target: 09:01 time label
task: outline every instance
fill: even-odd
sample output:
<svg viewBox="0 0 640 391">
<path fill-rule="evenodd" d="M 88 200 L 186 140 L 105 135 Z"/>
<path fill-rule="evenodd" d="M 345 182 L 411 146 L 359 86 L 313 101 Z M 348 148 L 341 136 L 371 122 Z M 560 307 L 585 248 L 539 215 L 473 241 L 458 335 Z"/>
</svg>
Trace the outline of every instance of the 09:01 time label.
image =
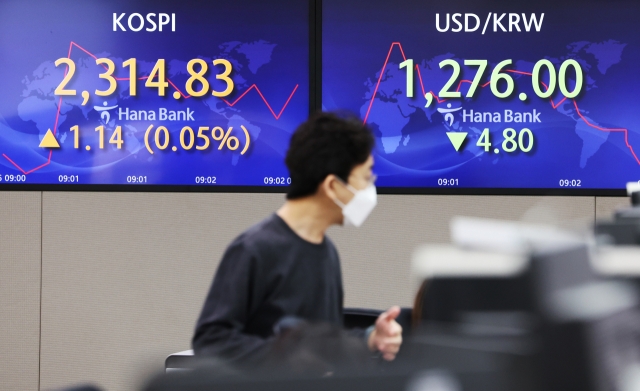
<svg viewBox="0 0 640 391">
<path fill-rule="evenodd" d="M 459 184 L 459 182 L 457 178 L 452 178 L 448 179 L 444 178 L 439 178 L 437 184 L 438 182 L 438 186 L 458 186 Z"/>
</svg>

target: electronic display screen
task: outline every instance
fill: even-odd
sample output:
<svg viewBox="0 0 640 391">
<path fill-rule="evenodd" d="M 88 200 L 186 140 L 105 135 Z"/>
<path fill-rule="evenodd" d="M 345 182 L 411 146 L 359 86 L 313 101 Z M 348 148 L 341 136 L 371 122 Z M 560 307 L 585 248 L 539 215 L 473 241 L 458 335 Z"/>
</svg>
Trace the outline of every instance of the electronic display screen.
<svg viewBox="0 0 640 391">
<path fill-rule="evenodd" d="M 564 0 L 519 2 L 505 0 L 483 1 L 356 0 L 350 1 L 324 0 L 322 18 L 322 105 L 325 110 L 348 110 L 358 114 L 376 134 L 375 166 L 379 186 L 407 191 L 431 191 L 461 189 L 530 193 L 560 192 L 596 194 L 600 191 L 623 194 L 625 183 L 640 180 L 640 71 L 640 25 L 636 20 L 640 12 L 640 3 L 636 1 L 568 1 Z"/>
<path fill-rule="evenodd" d="M 245 186 L 286 186 L 289 178 L 283 161 L 292 131 L 309 115 L 309 2 L 296 0 L 250 1 L 155 1 L 120 0 L 96 1 L 4 0 L 0 5 L 0 186 L 32 184 L 94 185 Z"/>
</svg>

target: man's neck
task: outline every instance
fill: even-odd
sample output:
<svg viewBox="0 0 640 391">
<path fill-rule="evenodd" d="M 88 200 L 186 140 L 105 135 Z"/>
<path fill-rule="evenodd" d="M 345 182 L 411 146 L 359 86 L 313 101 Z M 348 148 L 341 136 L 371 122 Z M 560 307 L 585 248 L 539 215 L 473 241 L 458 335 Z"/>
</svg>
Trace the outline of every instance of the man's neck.
<svg viewBox="0 0 640 391">
<path fill-rule="evenodd" d="M 299 199 L 293 200 L 287 200 L 283 206 L 276 212 L 295 233 L 303 239 L 312 243 L 319 244 L 323 242 L 326 231 L 333 223 L 334 218 L 327 208 L 323 201 L 314 196 Z"/>
</svg>

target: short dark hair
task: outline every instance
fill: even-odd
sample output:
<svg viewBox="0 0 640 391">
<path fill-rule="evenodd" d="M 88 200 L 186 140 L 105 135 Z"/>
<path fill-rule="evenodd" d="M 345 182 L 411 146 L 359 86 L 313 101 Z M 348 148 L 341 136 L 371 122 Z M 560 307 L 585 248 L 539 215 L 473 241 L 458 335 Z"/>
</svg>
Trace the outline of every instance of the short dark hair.
<svg viewBox="0 0 640 391">
<path fill-rule="evenodd" d="M 371 154 L 375 143 L 371 130 L 356 117 L 346 117 L 333 113 L 319 113 L 314 115 L 298 127 L 292 136 L 285 161 L 290 173 L 291 183 L 287 195 L 287 199 L 295 199 L 315 194 L 321 182 L 330 174 L 334 174 L 346 182 L 353 168 L 365 162 Z"/>
</svg>

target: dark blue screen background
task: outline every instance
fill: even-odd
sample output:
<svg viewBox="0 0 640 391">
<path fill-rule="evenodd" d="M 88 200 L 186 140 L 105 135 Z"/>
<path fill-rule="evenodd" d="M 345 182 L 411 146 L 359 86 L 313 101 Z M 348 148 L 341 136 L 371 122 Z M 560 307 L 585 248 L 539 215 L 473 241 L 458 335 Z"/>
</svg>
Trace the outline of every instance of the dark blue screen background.
<svg viewBox="0 0 640 391">
<path fill-rule="evenodd" d="M 196 177 L 221 185 L 263 185 L 274 178 L 286 178 L 288 174 L 283 162 L 290 135 L 297 125 L 307 118 L 309 109 L 308 6 L 306 1 L 140 1 L 120 0 L 98 1 L 9 1 L 0 3 L 0 184 L 30 184 L 60 183 L 61 176 L 74 176 L 74 183 L 87 184 L 128 184 L 132 176 L 152 185 L 196 185 Z M 129 81 L 120 81 L 114 94 L 107 97 L 95 96 L 94 89 L 107 89 L 108 83 L 97 77 L 103 70 L 89 54 L 112 59 L 116 66 L 116 77 L 128 78 L 128 71 L 121 63 L 130 58 L 137 58 L 139 77 L 147 76 L 158 59 L 166 59 L 167 77 L 184 93 L 188 74 L 185 66 L 190 59 L 202 58 L 211 66 L 207 78 L 216 90 L 224 90 L 225 84 L 217 79 L 211 61 L 218 58 L 228 59 L 233 65 L 234 92 L 225 99 L 234 106 L 208 94 L 203 98 L 173 99 L 174 88 L 170 86 L 165 97 L 159 97 L 156 89 L 146 88 L 142 79 L 137 82 L 138 96 L 129 97 Z M 113 31 L 113 12 L 127 14 L 120 20 L 128 31 L 127 19 L 131 13 L 175 13 L 176 32 L 171 32 L 171 25 L 164 26 L 162 32 Z M 54 61 L 70 53 L 77 66 L 74 77 L 67 87 L 78 90 L 76 97 L 56 97 L 53 92 L 62 80 L 65 66 L 54 67 Z M 179 137 L 183 126 L 190 126 L 197 135 L 198 127 L 208 127 L 210 147 L 200 152 L 193 147 L 188 151 L 181 147 Z M 163 152 L 153 145 L 154 155 L 144 146 L 144 134 L 149 125 L 166 126 L 172 139 Z M 236 136 L 240 143 L 238 150 L 218 149 L 219 143 L 211 137 L 211 127 L 233 128 L 230 137 Z M 161 110 L 192 112 L 193 121 L 161 121 L 158 116 Z M 119 116 L 118 110 L 156 111 L 156 120 L 134 120 Z M 48 129 L 54 130 L 61 147 L 51 151 L 38 146 Z M 121 151 L 108 142 L 116 126 L 121 126 L 124 142 Z M 105 147 L 100 149 L 96 126 L 105 125 Z M 74 148 L 74 135 L 69 129 L 76 124 L 80 129 L 80 148 Z M 90 102 L 83 107 L 80 94 L 84 89 L 91 93 Z M 95 107 L 113 107 L 106 121 Z M 246 144 L 246 135 L 241 126 L 248 130 L 251 145 L 244 155 L 240 154 Z M 198 138 L 196 145 L 204 145 L 204 141 Z"/>
<path fill-rule="evenodd" d="M 640 3 L 633 1 L 543 1 L 529 2 L 497 1 L 463 1 L 429 2 L 413 0 L 357 0 L 351 1 L 323 0 L 323 108 L 329 110 L 347 109 L 364 118 L 377 134 L 376 163 L 379 187 L 426 188 L 449 187 L 501 189 L 623 189 L 626 182 L 640 180 L 640 114 L 638 94 L 640 90 L 640 25 L 635 21 L 640 12 Z M 574 101 L 569 99 L 554 109 L 549 99 L 535 97 L 530 76 L 513 74 L 516 92 L 511 99 L 496 99 L 489 87 L 480 88 L 472 99 L 450 99 L 426 108 L 419 77 L 415 75 L 415 98 L 405 97 L 406 71 L 397 67 L 404 59 L 400 49 L 419 66 L 425 91 L 438 93 L 452 75 L 451 68 L 439 69 L 439 62 L 450 57 L 462 63 L 466 59 L 488 59 L 489 66 L 482 83 L 487 82 L 495 64 L 507 59 L 513 59 L 513 70 L 531 72 L 536 61 L 547 58 L 558 68 L 566 59 L 575 59 L 582 67 L 585 77 L 583 92 Z M 494 32 L 492 23 L 483 36 L 482 29 L 489 13 L 545 14 L 540 32 Z M 437 12 L 442 19 L 449 13 L 476 13 L 480 19 L 479 31 L 471 33 L 438 32 L 435 25 Z M 529 128 L 534 136 L 534 146 L 530 152 L 506 152 L 502 150 L 503 130 Z M 501 113 L 503 122 L 463 122 L 462 111 Z M 540 123 L 504 123 L 504 111 L 539 113 Z M 469 135 L 457 153 L 447 136 L 447 132 L 465 132 Z M 492 145 L 489 152 L 476 145 L 485 127 L 490 129 Z M 450 103 L 452 109 L 459 108 L 451 125 L 437 109 L 446 109 Z M 390 51 L 389 60 L 370 110 L 369 106 L 383 65 Z M 472 79 L 476 69 L 463 67 L 462 79 Z M 563 99 L 557 91 L 553 96 L 554 106 Z M 517 98 L 522 91 L 529 97 L 524 102 Z M 570 89 L 575 81 L 570 70 Z M 501 22 L 508 28 L 508 15 Z M 463 85 L 461 92 L 466 93 L 469 85 Z"/>
</svg>

